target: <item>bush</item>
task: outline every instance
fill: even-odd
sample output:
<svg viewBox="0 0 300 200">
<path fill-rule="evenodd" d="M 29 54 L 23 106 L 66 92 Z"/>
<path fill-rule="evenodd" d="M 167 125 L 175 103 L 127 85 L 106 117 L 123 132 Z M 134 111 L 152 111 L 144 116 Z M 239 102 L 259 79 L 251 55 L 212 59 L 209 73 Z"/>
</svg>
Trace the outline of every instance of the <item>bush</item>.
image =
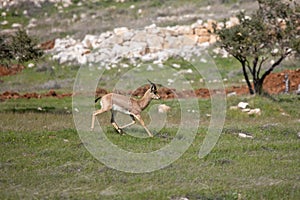
<svg viewBox="0 0 300 200">
<path fill-rule="evenodd" d="M 0 35 L 0 64 L 6 65 L 7 66 L 13 62 L 16 62 L 21 64 L 30 60 L 35 60 L 39 58 L 43 55 L 43 51 L 39 48 L 37 46 L 37 41 L 33 38 L 28 35 L 25 30 L 23 30 L 19 29 L 15 34 L 9 35 L 8 34 Z"/>
</svg>

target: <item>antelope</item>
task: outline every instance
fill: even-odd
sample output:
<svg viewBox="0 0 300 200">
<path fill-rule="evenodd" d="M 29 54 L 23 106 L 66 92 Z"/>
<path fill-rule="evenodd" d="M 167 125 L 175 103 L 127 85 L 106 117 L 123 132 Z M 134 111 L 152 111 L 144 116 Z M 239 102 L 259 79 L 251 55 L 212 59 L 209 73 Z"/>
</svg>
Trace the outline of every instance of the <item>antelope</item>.
<svg viewBox="0 0 300 200">
<path fill-rule="evenodd" d="M 99 97 L 95 99 L 95 103 L 101 98 L 100 105 L 101 105 L 101 109 L 94 111 L 92 117 L 92 121 L 91 130 L 95 129 L 94 128 L 95 117 L 100 114 L 111 110 L 111 123 L 118 133 L 123 134 L 123 129 L 132 125 L 136 123 L 136 118 L 142 126 L 146 131 L 151 138 L 154 135 L 149 131 L 144 122 L 141 116 L 141 112 L 148 106 L 152 99 L 161 99 L 157 92 L 157 88 L 155 84 L 148 80 L 150 84 L 150 87 L 145 93 L 141 99 L 136 99 L 122 95 L 118 94 L 112 93 L 107 94 L 102 97 Z M 115 121 L 115 116 L 118 111 L 122 113 L 131 116 L 132 122 L 126 125 L 119 127 Z"/>
</svg>

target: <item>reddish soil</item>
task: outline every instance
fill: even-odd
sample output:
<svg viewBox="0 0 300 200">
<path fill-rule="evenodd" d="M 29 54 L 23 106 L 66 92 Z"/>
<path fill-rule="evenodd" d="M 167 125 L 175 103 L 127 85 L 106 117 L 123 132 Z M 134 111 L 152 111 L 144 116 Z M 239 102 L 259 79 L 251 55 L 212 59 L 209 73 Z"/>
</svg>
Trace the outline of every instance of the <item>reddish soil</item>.
<svg viewBox="0 0 300 200">
<path fill-rule="evenodd" d="M 300 69 L 296 69 L 298 70 L 286 70 L 279 73 L 273 73 L 266 77 L 266 79 L 264 83 L 264 90 L 265 90 L 270 94 L 276 94 L 283 93 L 285 89 L 285 84 L 284 80 L 285 74 L 288 74 L 290 91 L 296 91 L 298 88 L 299 83 L 300 85 Z"/>
<path fill-rule="evenodd" d="M 54 48 L 55 44 L 55 39 L 51 40 L 50 40 L 40 44 L 40 48 L 43 50 L 50 50 Z"/>
<path fill-rule="evenodd" d="M 13 75 L 17 74 L 17 73 L 22 71 L 25 67 L 23 65 L 15 64 L 9 67 L 4 66 L 0 65 L 0 77 L 2 76 Z"/>
<path fill-rule="evenodd" d="M 53 90 L 50 90 L 49 92 L 42 94 L 34 93 L 36 92 L 30 93 L 20 94 L 16 92 L 9 91 L 3 92 L 5 93 L 0 94 L 0 100 L 13 99 L 26 98 L 24 99 L 38 98 L 51 97 L 62 98 L 72 96 L 72 93 L 59 94 Z"/>
<path fill-rule="evenodd" d="M 285 88 L 284 78 L 285 74 L 289 74 L 290 88 L 290 92 L 296 91 L 300 82 L 300 69 L 295 70 L 286 70 L 279 73 L 273 73 L 269 75 L 266 79 L 264 83 L 264 90 L 270 94 L 276 94 L 283 93 Z M 162 87 L 157 90 L 162 99 L 181 98 L 193 97 L 208 98 L 210 97 L 210 93 L 208 89 L 204 88 L 200 88 L 193 91 L 178 91 L 168 88 Z M 44 94 L 30 93 L 20 94 L 16 92 L 11 91 L 7 91 L 1 94 L 0 95 L 0 100 L 13 99 L 24 98 L 28 99 L 33 98 L 38 98 L 53 97 L 58 98 L 69 97 L 75 94 L 70 93 L 60 94 L 53 90 L 48 91 L 50 92 Z M 241 86 L 233 86 L 226 88 L 226 94 L 234 92 L 238 95 L 244 95 L 249 94 L 248 88 L 245 84 Z M 149 89 L 149 86 L 143 86 L 132 92 L 131 90 L 125 94 L 131 94 L 134 96 L 143 96 L 147 89 Z M 96 96 L 102 96 L 108 93 L 108 91 L 99 87 L 96 91 Z M 22 67 L 16 67 L 15 73 L 16 72 Z M 94 94 L 86 94 L 92 96 Z M 121 91 L 117 93 L 122 93 Z"/>
</svg>

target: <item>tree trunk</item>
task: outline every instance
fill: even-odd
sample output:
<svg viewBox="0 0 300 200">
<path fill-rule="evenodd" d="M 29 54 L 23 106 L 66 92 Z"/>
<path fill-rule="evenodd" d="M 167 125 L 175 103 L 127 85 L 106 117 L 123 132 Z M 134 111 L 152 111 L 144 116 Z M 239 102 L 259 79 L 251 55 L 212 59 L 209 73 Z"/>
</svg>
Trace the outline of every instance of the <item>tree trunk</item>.
<svg viewBox="0 0 300 200">
<path fill-rule="evenodd" d="M 259 95 L 261 95 L 263 92 L 263 81 L 265 80 L 261 79 L 256 80 L 254 81 L 254 85 L 255 93 Z"/>
<path fill-rule="evenodd" d="M 249 91 L 249 92 L 251 95 L 254 94 L 254 93 L 251 83 L 250 83 L 248 75 L 246 69 L 245 63 L 242 63 L 243 74 L 245 78 Z"/>
</svg>

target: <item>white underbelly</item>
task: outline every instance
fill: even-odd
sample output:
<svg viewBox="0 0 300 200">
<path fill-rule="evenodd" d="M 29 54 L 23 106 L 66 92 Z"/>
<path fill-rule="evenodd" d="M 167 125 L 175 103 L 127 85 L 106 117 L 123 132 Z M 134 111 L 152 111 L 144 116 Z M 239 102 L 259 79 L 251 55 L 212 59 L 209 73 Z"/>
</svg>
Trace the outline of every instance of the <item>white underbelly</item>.
<svg viewBox="0 0 300 200">
<path fill-rule="evenodd" d="M 130 112 L 128 110 L 117 105 L 113 105 L 112 108 L 113 111 L 117 111 L 125 114 L 130 115 Z"/>
</svg>

